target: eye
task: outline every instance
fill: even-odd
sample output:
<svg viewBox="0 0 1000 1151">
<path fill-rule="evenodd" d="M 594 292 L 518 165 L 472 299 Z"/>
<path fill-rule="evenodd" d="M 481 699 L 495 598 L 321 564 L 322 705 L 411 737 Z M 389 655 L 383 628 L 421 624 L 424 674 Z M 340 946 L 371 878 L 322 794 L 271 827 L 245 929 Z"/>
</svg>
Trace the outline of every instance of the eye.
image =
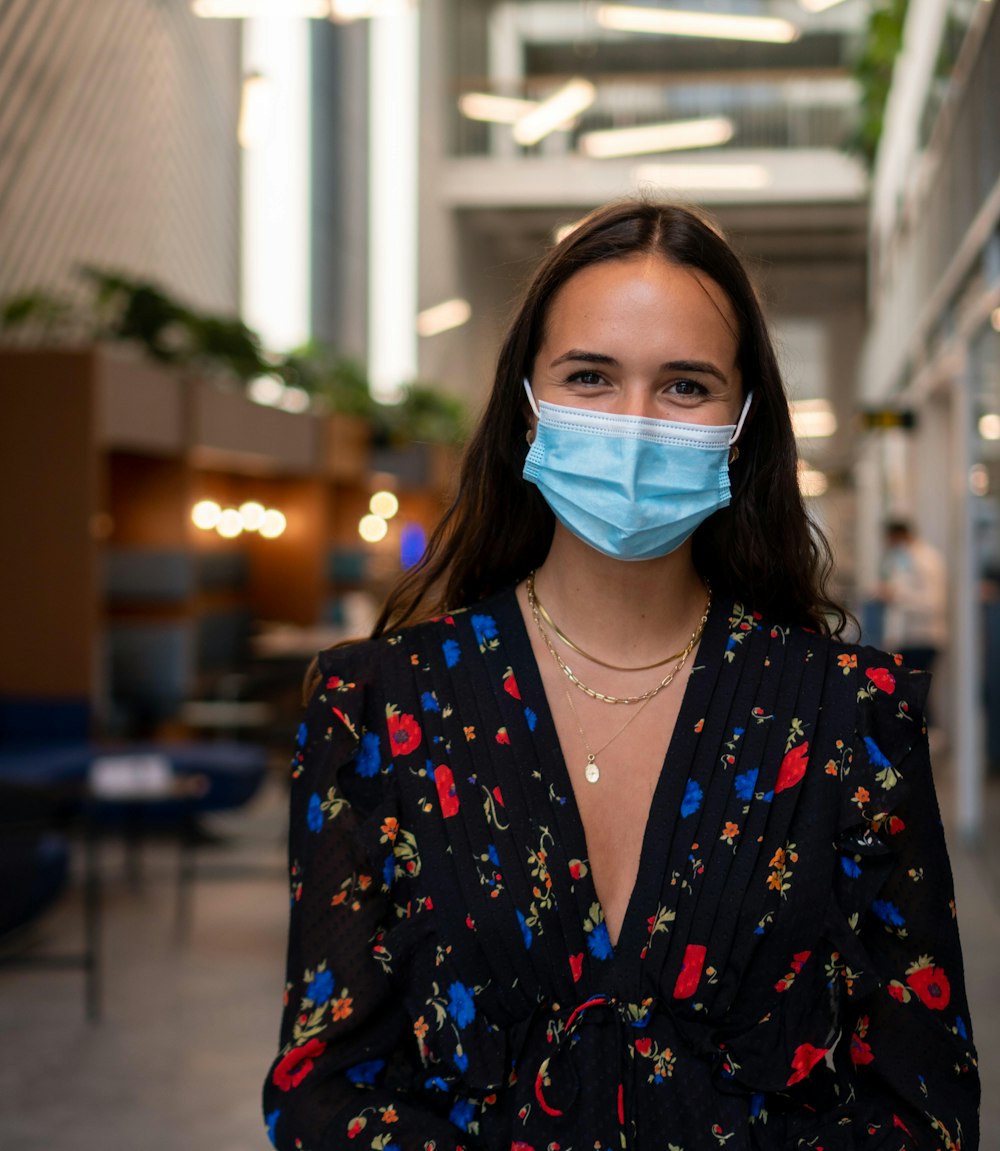
<svg viewBox="0 0 1000 1151">
<path fill-rule="evenodd" d="M 687 379 L 680 379 L 672 382 L 669 387 L 670 391 L 679 396 L 686 397 L 696 397 L 708 394 L 708 389 L 703 385 L 695 380 Z"/>
<path fill-rule="evenodd" d="M 567 382 L 581 384 L 588 386 L 597 386 L 602 385 L 606 382 L 604 378 L 600 373 L 590 369 L 583 369 L 573 373 L 567 378 Z"/>
</svg>

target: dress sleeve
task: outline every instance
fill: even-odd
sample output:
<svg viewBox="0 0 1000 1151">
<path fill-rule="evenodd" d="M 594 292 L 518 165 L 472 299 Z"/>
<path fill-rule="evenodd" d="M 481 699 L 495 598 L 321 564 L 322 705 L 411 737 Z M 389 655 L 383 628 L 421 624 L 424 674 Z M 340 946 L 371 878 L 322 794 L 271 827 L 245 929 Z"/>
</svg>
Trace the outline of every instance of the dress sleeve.
<svg viewBox="0 0 1000 1151">
<path fill-rule="evenodd" d="M 966 995 L 951 871 L 932 776 L 922 705 L 929 676 L 908 672 L 877 656 L 865 670 L 859 691 L 859 730 L 852 768 L 844 783 L 838 901 L 846 919 L 844 946 L 828 973 L 843 985 L 848 1011 L 838 1062 L 849 1057 L 853 1067 L 851 1140 L 845 1146 L 886 1151 L 972 1151 L 979 1146 L 979 1081 Z"/>
<path fill-rule="evenodd" d="M 409 1087 L 421 1077 L 411 1025 L 372 953 L 372 939 L 391 910 L 393 799 L 372 741 L 380 738 L 363 727 L 365 682 L 372 649 L 360 646 L 323 654 L 319 663 L 320 681 L 307 708 L 292 765 L 289 847 L 291 893 L 287 969 L 279 1053 L 264 1084 L 264 1110 L 269 1138 L 278 1151 L 356 1151 L 366 1148 L 400 1151 L 462 1151 L 471 1145 L 442 1113 L 410 1096 Z"/>
</svg>

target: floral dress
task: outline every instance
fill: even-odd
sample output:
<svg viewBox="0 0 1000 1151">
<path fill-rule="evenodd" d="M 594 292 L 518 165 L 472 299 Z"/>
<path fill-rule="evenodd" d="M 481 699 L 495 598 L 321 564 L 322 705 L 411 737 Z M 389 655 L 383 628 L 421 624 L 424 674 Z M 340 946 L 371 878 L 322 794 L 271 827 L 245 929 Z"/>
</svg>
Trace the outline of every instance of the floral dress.
<svg viewBox="0 0 1000 1151">
<path fill-rule="evenodd" d="M 618 942 L 612 947 L 590 869 L 583 827 L 519 607 L 512 589 L 477 606 L 376 640 L 325 652 L 292 765 L 291 923 L 281 1049 L 264 1086 L 269 1137 L 280 1150 L 502 1151 L 971 1151 L 978 1146 L 978 1074 L 966 1001 L 950 871 L 931 777 L 922 709 L 927 680 L 878 650 L 836 643 L 809 631 L 772 626 L 737 604 L 716 604 L 711 611 L 644 829 L 638 874 Z"/>
</svg>

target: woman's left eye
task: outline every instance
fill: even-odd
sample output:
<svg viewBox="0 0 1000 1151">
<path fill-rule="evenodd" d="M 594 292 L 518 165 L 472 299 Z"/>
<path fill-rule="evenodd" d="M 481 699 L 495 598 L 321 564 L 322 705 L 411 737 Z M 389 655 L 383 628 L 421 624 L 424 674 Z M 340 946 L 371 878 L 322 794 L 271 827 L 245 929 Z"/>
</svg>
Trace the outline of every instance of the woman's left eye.
<svg viewBox="0 0 1000 1151">
<path fill-rule="evenodd" d="M 682 379 L 671 382 L 669 389 L 676 394 L 683 396 L 700 396 L 708 393 L 708 389 L 703 385 L 694 380 L 686 379 Z"/>
</svg>

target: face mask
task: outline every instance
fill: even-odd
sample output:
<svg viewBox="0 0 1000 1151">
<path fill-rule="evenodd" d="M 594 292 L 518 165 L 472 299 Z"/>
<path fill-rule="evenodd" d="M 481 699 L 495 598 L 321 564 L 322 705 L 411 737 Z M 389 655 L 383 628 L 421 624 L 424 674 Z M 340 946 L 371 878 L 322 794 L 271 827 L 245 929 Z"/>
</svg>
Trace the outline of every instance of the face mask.
<svg viewBox="0 0 1000 1151">
<path fill-rule="evenodd" d="M 580 539 L 607 556 L 630 561 L 662 557 L 678 548 L 713 512 L 730 504 L 729 451 L 739 436 L 753 396 L 748 393 L 737 425 L 718 426 L 691 424 L 535 402 L 528 380 L 523 380 L 530 404 L 538 419 L 536 435 L 525 460 L 523 477 L 536 485 L 560 522 Z"/>
</svg>

